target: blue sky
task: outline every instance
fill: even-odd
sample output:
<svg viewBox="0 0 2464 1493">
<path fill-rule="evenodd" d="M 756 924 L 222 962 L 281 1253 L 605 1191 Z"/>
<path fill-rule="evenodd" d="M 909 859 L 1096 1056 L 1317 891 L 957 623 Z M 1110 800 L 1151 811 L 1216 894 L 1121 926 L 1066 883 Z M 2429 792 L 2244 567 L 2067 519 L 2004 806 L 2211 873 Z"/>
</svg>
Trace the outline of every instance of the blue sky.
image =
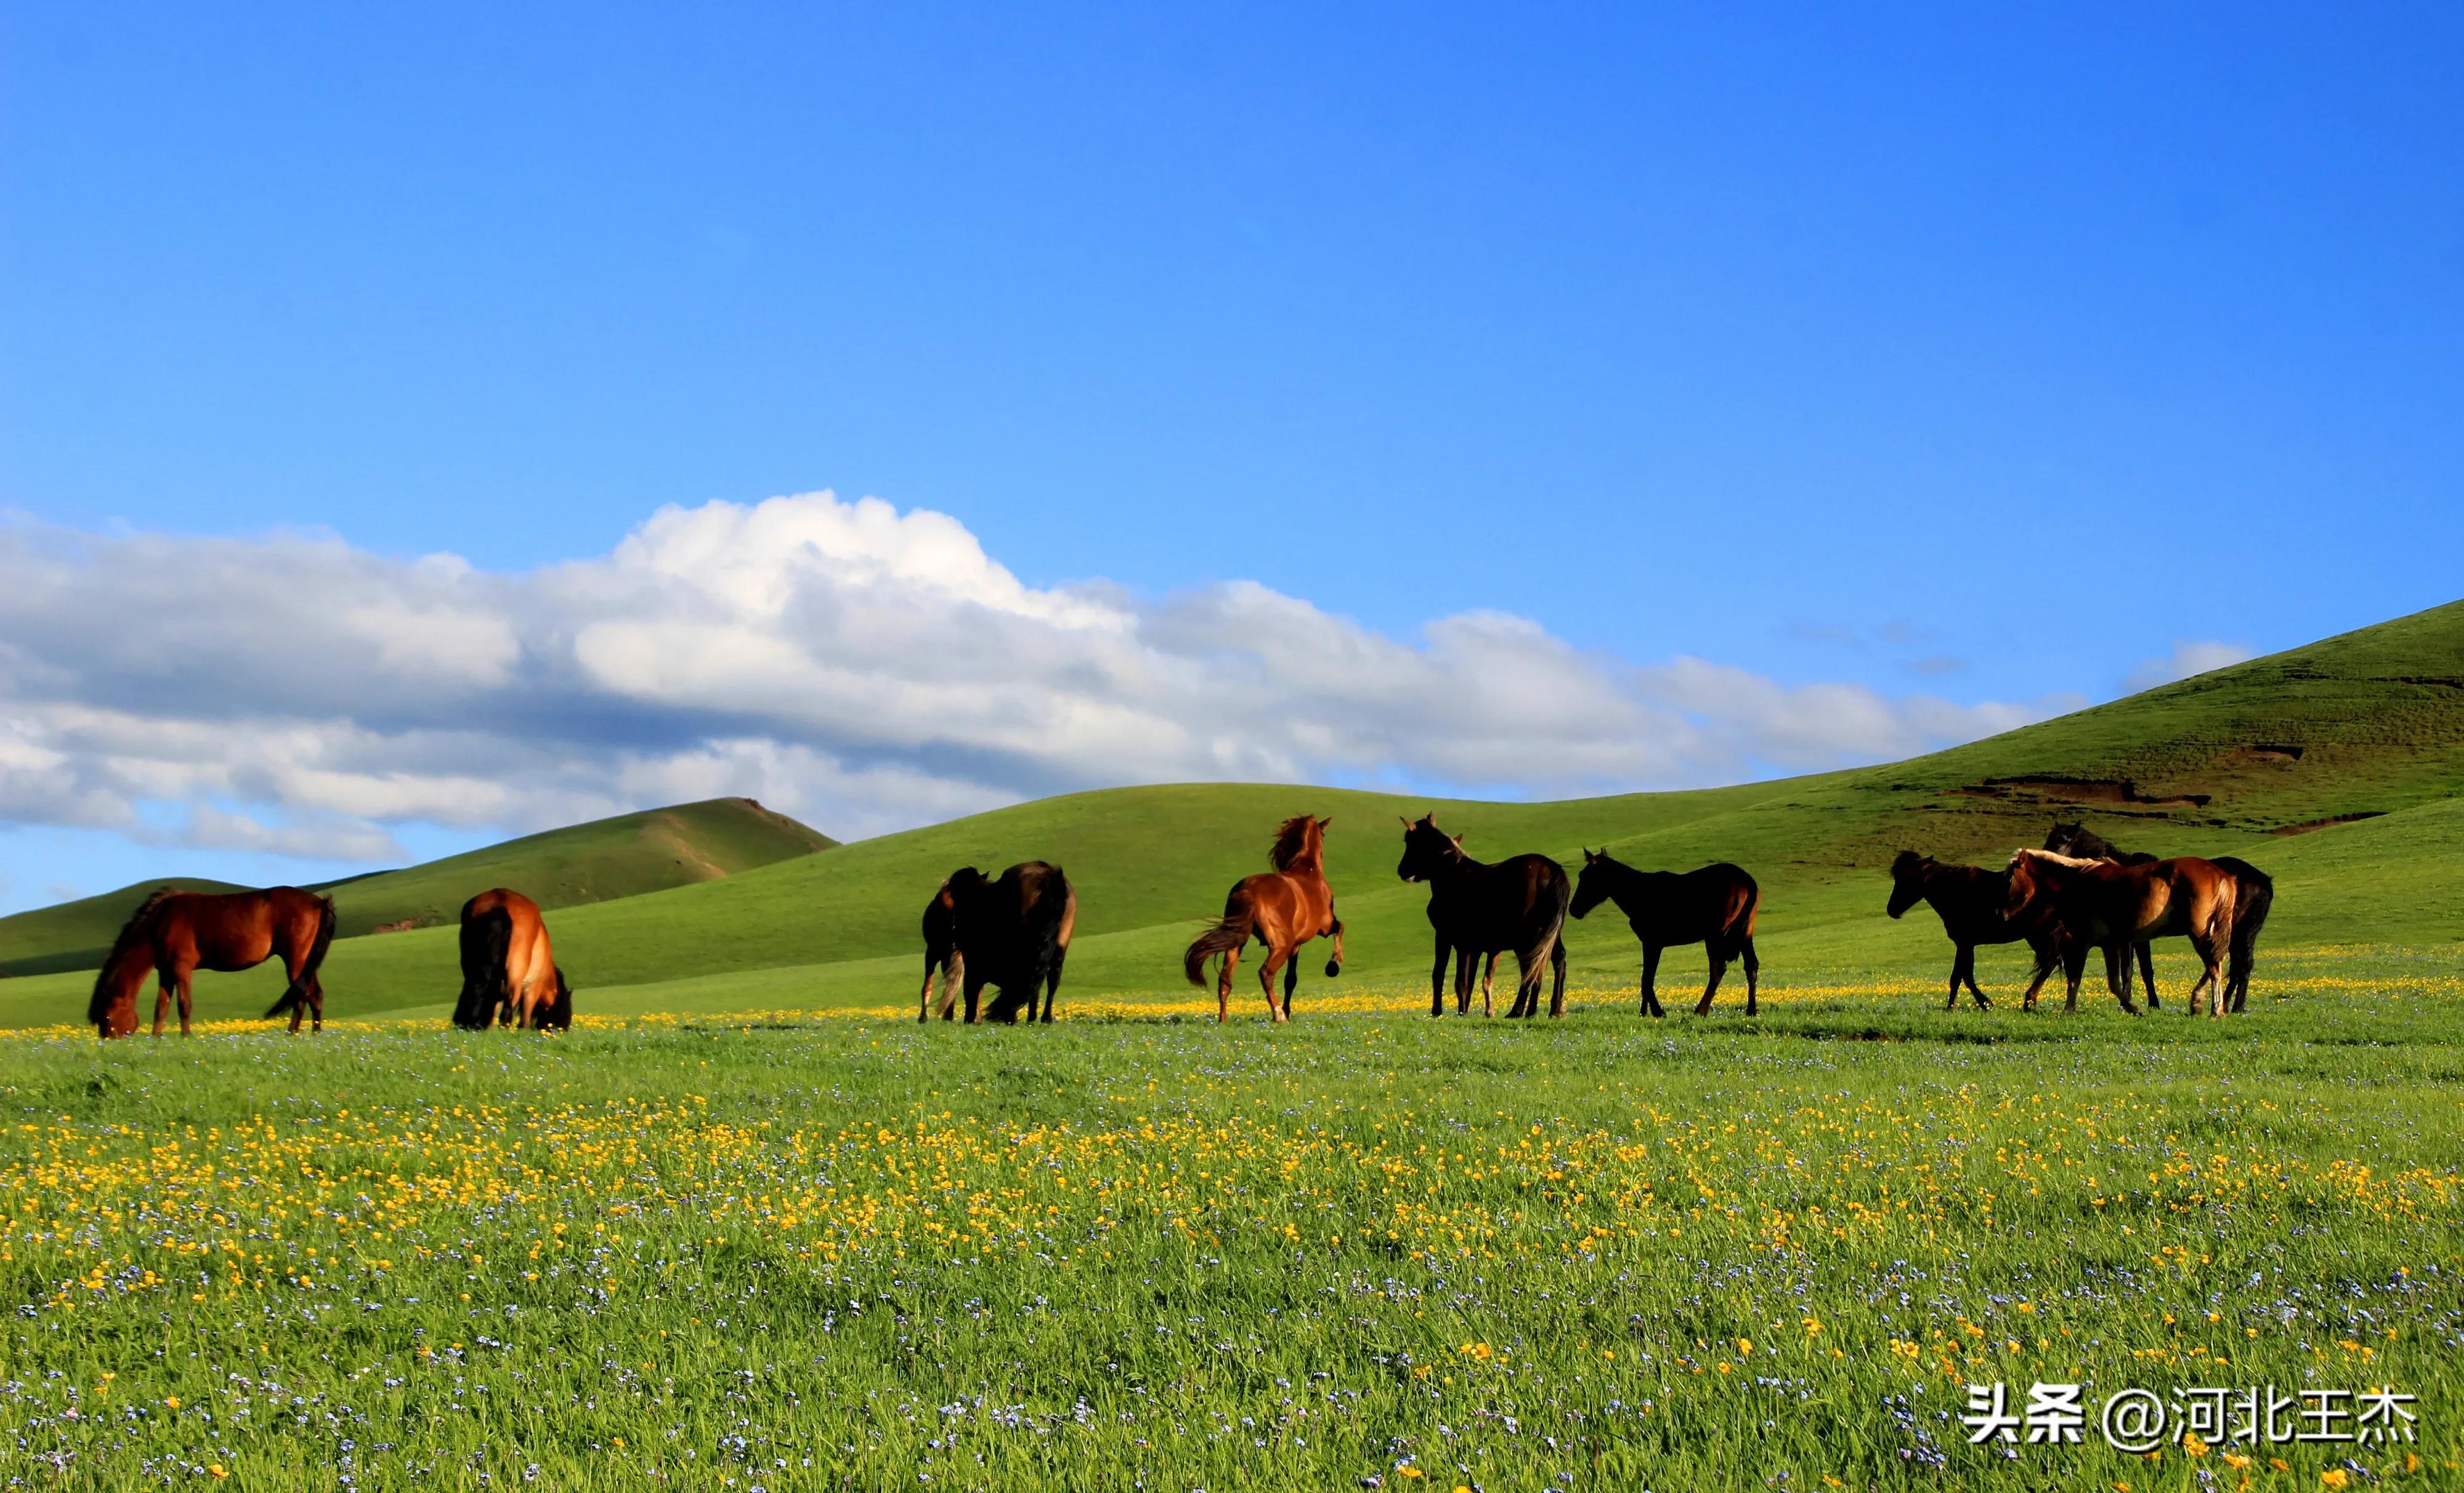
<svg viewBox="0 0 2464 1493">
<path fill-rule="evenodd" d="M 1437 620 L 1507 613 L 1611 674 L 1700 658 L 1784 690 L 1841 686 L 1971 709 L 2111 697 L 2186 642 L 2262 652 L 2455 598 L 2464 380 L 2464 16 L 2451 8 L 2042 11 L 1962 7 L 995 11 L 961 8 L 163 8 L 17 4 L 0 20 L 0 505 L 62 569 L 11 577 L 15 590 L 101 608 L 126 575 L 192 573 L 180 544 L 231 540 L 231 573 L 283 572 L 277 529 L 330 534 L 386 586 L 439 550 L 500 580 L 613 555 L 659 511 L 831 490 L 825 528 L 859 496 L 944 515 L 1036 595 L 1117 594 L 1144 627 L 1210 588 L 1248 581 L 1407 649 Z M 856 773 L 804 808 L 875 828 L 1075 783 L 1188 770 L 1193 755 L 1067 756 L 1057 745 L 753 722 L 745 699 L 695 699 L 607 727 L 632 745 L 582 793 L 472 808 L 286 785 L 265 769 L 104 769 L 63 710 L 148 722 L 142 665 L 84 657 L 27 603 L 7 686 L 57 718 L 30 751 L 55 775 L 0 794 L 0 910 L 169 868 L 259 880 L 443 848 L 672 787 L 638 765 L 720 738 L 817 753 L 827 765 L 713 768 L 711 785 Z M 1245 738 L 1205 758 L 1233 769 L 1518 793 L 1709 780 L 1824 761 L 1764 743 L 1623 767 L 1604 756 L 1522 779 L 1471 750 L 1419 760 L 1369 735 L 1280 760 Z M 337 721 L 405 748 L 360 763 L 374 779 L 443 774 L 437 735 L 489 715 L 491 782 L 539 741 L 583 742 L 599 689 L 549 724 L 439 694 L 429 714 L 264 696 L 161 715 L 198 732 L 319 723 L 321 762 L 341 771 Z M 570 630 L 525 591 L 516 653 L 531 661 Z M 1659 704 L 1699 717 L 1711 683 L 1660 679 Z M 1911 743 L 1973 733 L 1991 713 L 1925 725 Z M 1900 738 L 1850 733 L 1838 759 L 1870 757 Z M 134 535 L 171 546 L 143 564 L 111 547 Z M 841 606 L 851 571 L 830 570 L 813 605 Z"/>
</svg>

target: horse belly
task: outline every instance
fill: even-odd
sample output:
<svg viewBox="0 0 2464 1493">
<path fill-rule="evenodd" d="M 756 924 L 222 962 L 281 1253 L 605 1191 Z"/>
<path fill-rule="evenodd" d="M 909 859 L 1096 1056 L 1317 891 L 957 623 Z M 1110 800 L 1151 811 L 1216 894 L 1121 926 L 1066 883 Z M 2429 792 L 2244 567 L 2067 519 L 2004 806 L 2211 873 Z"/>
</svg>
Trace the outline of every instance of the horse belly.
<svg viewBox="0 0 2464 1493">
<path fill-rule="evenodd" d="M 254 968 L 272 955 L 274 942 L 271 927 L 258 926 L 237 929 L 218 930 L 209 934 L 201 932 L 195 938 L 195 968 L 220 972 L 233 972 Z"/>
</svg>

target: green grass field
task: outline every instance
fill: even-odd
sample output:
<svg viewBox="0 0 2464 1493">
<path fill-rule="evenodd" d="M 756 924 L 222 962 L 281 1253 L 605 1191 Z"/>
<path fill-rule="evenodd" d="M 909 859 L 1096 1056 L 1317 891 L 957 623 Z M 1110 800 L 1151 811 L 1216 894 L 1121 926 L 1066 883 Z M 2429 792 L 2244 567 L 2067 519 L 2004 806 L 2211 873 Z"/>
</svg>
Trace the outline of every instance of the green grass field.
<svg viewBox="0 0 2464 1493">
<path fill-rule="evenodd" d="M 1436 805 L 1478 855 L 1607 846 L 1651 866 L 1738 859 L 1762 880 L 1766 1012 L 1651 1022 L 1633 1013 L 1637 946 L 1612 909 L 1572 928 L 1573 1009 L 1564 1022 L 1428 1021 L 1425 892 L 1394 880 L 1402 813 L 1431 800 L 1282 786 L 1160 787 L 1078 794 L 810 855 L 772 825 L 731 874 L 616 897 L 615 860 L 661 876 L 649 834 L 608 821 L 341 888 L 354 923 L 538 875 L 581 1024 L 561 1039 L 441 1031 L 458 977 L 450 927 L 339 939 L 323 1038 L 287 1040 L 255 1024 L 279 972 L 199 977 L 200 1037 L 101 1045 L 74 1030 L 92 974 L 62 966 L 0 981 L 0 1485 L 315 1487 L 1859 1488 L 2300 1488 L 2464 1481 L 2464 611 L 2453 606 L 1907 764 L 1728 789 L 1555 803 Z M 1996 860 L 2059 814 L 2157 852 L 2244 855 L 2278 883 L 2250 1014 L 2224 1022 L 2123 1014 L 2092 988 L 2078 1011 L 1940 1011 L 1950 951 L 1930 913 L 1881 915 L 1896 849 Z M 2412 1393 L 2412 1439 L 2333 1443 L 2176 1437 L 2145 1458 L 2101 1444 L 1969 1448 L 1958 1419 L 1969 1381 L 2167 1393 L 2207 1386 Z M 1079 931 L 1054 1028 L 918 1027 L 916 913 L 942 874 L 1033 856 L 1061 861 L 1081 890 Z M 1267 1027 L 1252 985 L 1223 1029 L 1177 958 L 1287 813 L 1334 813 L 1329 867 L 1350 932 L 1343 978 L 1304 977 L 1291 1028 Z M 0 952 L 56 961 L 93 936 L 62 910 L 0 923 Z M 1985 950 L 1988 990 L 2014 994 L 2024 954 Z M 2179 941 L 2159 947 L 2159 983 L 2177 998 L 2191 975 Z M 1663 965 L 1663 995 L 1701 980 L 1692 950 Z"/>
<path fill-rule="evenodd" d="M 253 1033 L 162 1044 L 18 1037 L 0 1044 L 6 1323 L 0 1436 L 29 1486 L 117 1487 L 214 1481 L 245 1487 L 2233 1487 L 2314 1488 L 2347 1463 L 2404 1485 L 2453 1486 L 2464 1473 L 2464 1112 L 2453 965 L 2349 965 L 2365 987 L 2266 1001 L 2239 1021 L 1940 1013 L 1884 995 L 1792 1002 L 1764 1015 L 1655 1023 L 1602 1010 L 1551 1025 L 1363 1015 L 1266 1026 L 1083 1021 L 1023 1031 L 833 1019 L 767 1029 L 662 1021 L 546 1039 L 411 1030 L 293 1041 Z M 2098 1444 L 1971 1449 L 1956 1420 L 1968 1381 L 2123 1388 L 2273 1385 L 2411 1393 L 2417 1439 L 2387 1444 L 2169 1444 L 2146 1460 Z"/>
</svg>

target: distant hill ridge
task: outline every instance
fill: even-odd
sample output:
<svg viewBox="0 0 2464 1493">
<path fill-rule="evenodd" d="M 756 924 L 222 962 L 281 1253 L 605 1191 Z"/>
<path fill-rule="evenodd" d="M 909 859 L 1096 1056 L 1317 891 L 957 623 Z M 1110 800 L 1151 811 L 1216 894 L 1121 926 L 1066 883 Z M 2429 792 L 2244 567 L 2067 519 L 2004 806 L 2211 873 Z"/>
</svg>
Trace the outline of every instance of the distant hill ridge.
<svg viewBox="0 0 2464 1493">
<path fill-rule="evenodd" d="M 537 834 L 414 866 L 320 884 L 336 898 L 340 938 L 433 925 L 452 920 L 470 895 L 495 885 L 512 885 L 552 910 L 719 879 L 838 846 L 838 841 L 748 798 L 723 798 L 625 814 Z M 156 887 L 172 883 L 196 891 L 236 891 L 231 883 L 193 878 L 141 882 L 100 895 L 0 919 L 0 977 L 96 968 L 132 908 Z"/>
</svg>

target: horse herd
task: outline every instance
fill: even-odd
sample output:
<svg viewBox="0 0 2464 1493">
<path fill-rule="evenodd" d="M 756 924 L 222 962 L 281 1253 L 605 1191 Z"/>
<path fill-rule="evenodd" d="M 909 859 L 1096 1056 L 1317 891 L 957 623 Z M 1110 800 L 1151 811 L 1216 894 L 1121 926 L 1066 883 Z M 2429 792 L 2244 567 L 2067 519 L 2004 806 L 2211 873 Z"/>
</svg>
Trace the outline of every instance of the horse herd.
<svg viewBox="0 0 2464 1493">
<path fill-rule="evenodd" d="M 2204 971 L 2189 999 L 2194 1015 L 2204 990 L 2211 1017 L 2245 1009 L 2256 941 L 2273 902 L 2273 882 L 2244 860 L 2128 855 L 2078 824 L 2057 824 L 2042 849 L 2018 851 L 2000 871 L 1900 853 L 1886 913 L 1897 920 L 1922 901 L 1934 907 L 1954 948 L 1947 1011 L 1966 988 L 1981 1010 L 1990 1004 L 1973 977 L 1976 947 L 2026 942 L 2035 958 L 2026 1010 L 2057 967 L 2067 975 L 2066 1008 L 2075 1010 L 2088 952 L 2103 952 L 2109 990 L 2130 1014 L 2134 956 L 2152 1009 L 2157 1003 L 2149 942 L 2163 936 L 2188 937 Z M 1666 947 L 1703 944 L 1709 975 L 1694 1013 L 1706 1014 L 1732 962 L 1745 971 L 1747 1014 L 1757 1014 L 1759 962 L 1752 940 L 1761 893 L 1751 875 L 1726 861 L 1681 873 L 1642 870 L 1586 848 L 1578 878 L 1543 854 L 1483 863 L 1427 815 L 1404 819 L 1399 879 L 1429 887 L 1427 916 L 1435 935 L 1430 1014 L 1441 1016 L 1450 969 L 1458 1014 L 1467 1014 L 1475 973 L 1489 1015 L 1498 956 L 1512 953 L 1518 975 L 1508 1017 L 1536 1015 L 1546 982 L 1551 1017 L 1565 1013 L 1565 922 L 1614 902 L 1641 945 L 1640 1013 L 1663 1016 L 1655 979 Z M 159 978 L 153 1031 L 159 1036 L 175 995 L 183 1036 L 188 1033 L 193 970 L 240 970 L 279 956 L 288 984 L 267 1015 L 322 1030 L 320 968 L 336 929 L 333 900 L 292 886 L 234 894 L 156 890 L 121 928 L 96 979 L 87 1017 L 104 1039 L 132 1035 L 146 975 Z M 1076 894 L 1060 866 L 1032 859 L 991 878 L 969 866 L 944 879 L 924 910 L 925 970 L 918 1015 L 953 1019 L 962 997 L 965 1021 L 1050 1020 L 1078 911 Z M 1343 927 L 1323 865 L 1328 816 L 1297 815 L 1280 824 L 1265 872 L 1243 878 L 1228 892 L 1221 918 L 1185 949 L 1183 974 L 1201 990 L 1215 960 L 1219 1022 L 1228 1020 L 1235 969 L 1252 940 L 1265 948 L 1258 978 L 1273 1022 L 1289 1020 L 1302 945 L 1331 937 L 1329 978 L 1343 967 Z M 499 887 L 475 896 L 462 907 L 456 1027 L 564 1030 L 572 1020 L 572 989 L 555 961 L 540 908 L 525 896 Z"/>
<path fill-rule="evenodd" d="M 2273 882 L 2247 861 L 2126 854 L 2079 824 L 2057 823 L 2043 849 L 2018 851 L 2003 870 L 1944 863 L 1910 851 L 1895 858 L 1887 914 L 1897 920 L 1922 900 L 1935 908 L 1955 949 L 1947 1011 L 1966 987 L 1981 1010 L 1991 1004 L 1973 978 L 1976 946 L 2027 942 L 2036 957 L 2026 1010 L 2057 966 L 2067 974 L 2066 1009 L 2075 1010 L 2088 951 L 2103 951 L 2109 990 L 2130 1014 L 2134 953 L 2150 1007 L 2158 1005 L 2149 943 L 2157 937 L 2187 936 L 2204 969 L 2190 1000 L 2207 991 L 2211 1016 L 2245 1009 L 2256 940 L 2273 902 Z M 1743 966 L 1749 1016 L 1757 1014 L 1759 962 L 1752 940 L 1761 893 L 1750 874 L 1726 861 L 1681 873 L 1642 870 L 1586 848 L 1578 879 L 1543 854 L 1483 863 L 1425 815 L 1404 819 L 1399 879 L 1430 887 L 1427 916 L 1435 933 L 1431 1016 L 1441 1016 L 1450 968 L 1458 1014 L 1467 1014 L 1475 972 L 1489 1015 L 1497 957 L 1512 952 L 1519 971 L 1508 1017 L 1537 1014 L 1544 979 L 1551 981 L 1549 1014 L 1563 1015 L 1566 979 L 1565 922 L 1613 901 L 1641 944 L 1640 1013 L 1664 1016 L 1655 983 L 1662 951 L 1673 946 L 1705 945 L 1709 975 L 1694 1013 L 1707 1014 L 1730 963 Z M 971 866 L 946 880 L 924 913 L 925 970 L 918 1020 L 931 1019 L 936 977 L 942 1019 L 953 1019 L 962 986 L 966 1021 L 1033 1019 L 1040 990 L 1043 1020 L 1049 1022 L 1076 914 L 1076 897 L 1059 866 L 1029 860 L 990 880 Z M 1327 818 L 1304 814 L 1283 822 L 1268 856 L 1271 870 L 1243 879 L 1228 893 L 1222 917 L 1186 948 L 1183 974 L 1202 990 L 1208 961 L 1217 960 L 1218 1022 L 1228 1020 L 1235 968 L 1250 941 L 1265 948 L 1258 978 L 1273 1022 L 1290 1019 L 1301 946 L 1323 936 L 1334 941 L 1325 973 L 1337 976 L 1343 963 L 1343 928 L 1322 863 Z M 979 1013 L 979 993 L 989 984 L 1002 994 Z"/>
</svg>

